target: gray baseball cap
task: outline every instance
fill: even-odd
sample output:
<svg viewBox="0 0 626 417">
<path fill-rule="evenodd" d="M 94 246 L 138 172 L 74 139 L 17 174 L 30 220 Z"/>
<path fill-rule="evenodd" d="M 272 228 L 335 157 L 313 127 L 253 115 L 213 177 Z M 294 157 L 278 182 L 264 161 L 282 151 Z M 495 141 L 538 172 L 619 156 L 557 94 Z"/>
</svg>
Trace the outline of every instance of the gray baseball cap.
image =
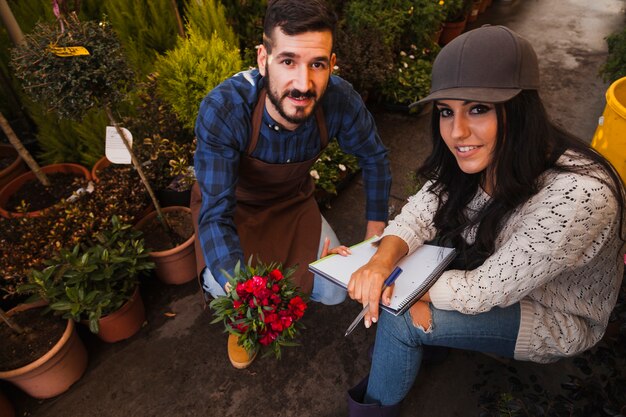
<svg viewBox="0 0 626 417">
<path fill-rule="evenodd" d="M 498 103 L 508 101 L 524 89 L 538 89 L 540 83 L 537 57 L 530 43 L 507 27 L 486 25 L 464 33 L 449 43 L 440 51 L 433 64 L 431 87 L 431 94 L 410 106 L 435 100 L 452 99 Z"/>
</svg>

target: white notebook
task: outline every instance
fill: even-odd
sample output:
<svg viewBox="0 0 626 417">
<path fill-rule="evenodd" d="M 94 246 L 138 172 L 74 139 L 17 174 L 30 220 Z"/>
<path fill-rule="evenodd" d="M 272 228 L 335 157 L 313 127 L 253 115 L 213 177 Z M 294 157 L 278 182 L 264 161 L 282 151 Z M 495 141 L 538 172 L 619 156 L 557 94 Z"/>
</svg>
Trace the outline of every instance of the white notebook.
<svg viewBox="0 0 626 417">
<path fill-rule="evenodd" d="M 381 303 L 381 307 L 395 315 L 399 315 L 403 313 L 416 301 L 424 295 L 444 271 L 447 266 L 455 257 L 455 249 L 430 245 L 423 245 L 413 253 L 401 259 L 398 265 L 403 271 L 396 281 L 392 296 L 390 305 L 386 306 Z M 377 248 L 371 244 L 379 238 L 374 237 L 351 247 L 352 254 L 345 257 L 337 254 L 333 254 L 309 264 L 310 271 L 323 277 L 342 287 L 347 288 L 352 273 L 369 261 Z"/>
</svg>

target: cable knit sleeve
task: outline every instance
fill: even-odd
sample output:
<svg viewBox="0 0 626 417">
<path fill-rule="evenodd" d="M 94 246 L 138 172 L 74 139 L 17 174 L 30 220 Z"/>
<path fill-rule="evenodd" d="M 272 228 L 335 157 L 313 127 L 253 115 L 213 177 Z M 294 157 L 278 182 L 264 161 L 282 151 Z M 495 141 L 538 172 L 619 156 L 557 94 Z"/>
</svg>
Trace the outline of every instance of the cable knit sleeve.
<svg viewBox="0 0 626 417">
<path fill-rule="evenodd" d="M 429 292 L 434 306 L 440 309 L 455 310 L 468 314 L 475 314 L 490 310 L 493 306 L 507 306 L 519 301 L 537 289 L 532 298 L 538 299 L 545 290 L 546 284 L 569 269 L 576 269 L 593 259 L 610 237 L 614 235 L 617 207 L 617 203 L 609 188 L 599 180 L 590 176 L 573 173 L 551 173 L 546 176 L 543 189 L 513 213 L 506 223 L 496 242 L 496 250 L 480 267 L 471 271 L 452 270 L 445 272 Z M 577 282 L 568 284 L 570 291 L 584 291 L 584 285 L 598 285 L 597 281 L 583 284 Z M 589 277 L 600 282 L 603 277 Z M 560 309 L 561 306 L 550 306 Z"/>
<path fill-rule="evenodd" d="M 390 221 L 383 234 L 383 237 L 389 235 L 398 236 L 406 242 L 409 248 L 409 253 L 413 252 L 425 242 L 434 239 L 436 232 L 433 221 L 433 217 L 438 207 L 438 198 L 436 194 L 431 191 L 432 182 L 428 181 L 418 192 L 418 193 L 410 197 L 400 213 L 394 220 Z"/>
</svg>

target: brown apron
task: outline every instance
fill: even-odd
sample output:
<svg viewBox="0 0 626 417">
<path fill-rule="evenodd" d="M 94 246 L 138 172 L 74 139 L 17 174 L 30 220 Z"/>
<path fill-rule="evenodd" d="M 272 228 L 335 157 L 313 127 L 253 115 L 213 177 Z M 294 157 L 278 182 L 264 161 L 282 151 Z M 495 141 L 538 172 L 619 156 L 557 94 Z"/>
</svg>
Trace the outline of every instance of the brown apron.
<svg viewBox="0 0 626 417">
<path fill-rule="evenodd" d="M 308 270 L 308 264 L 317 258 L 321 229 L 321 213 L 313 195 L 315 188 L 313 179 L 308 172 L 319 156 L 299 163 L 271 164 L 261 161 L 250 156 L 256 147 L 265 104 L 266 91 L 262 88 L 252 116 L 252 132 L 246 152 L 241 156 L 238 181 L 236 189 L 236 203 L 234 219 L 246 262 L 253 255 L 253 262 L 274 263 L 282 263 L 283 267 L 299 266 L 292 278 L 295 283 L 305 294 L 310 294 L 313 284 L 313 276 Z M 198 275 L 206 265 L 198 235 L 198 222 L 201 199 L 200 187 L 194 183 L 190 204 L 196 233 L 195 245 Z M 320 135 L 321 151 L 328 145 L 328 135 L 322 110 L 319 106 L 315 114 Z"/>
</svg>

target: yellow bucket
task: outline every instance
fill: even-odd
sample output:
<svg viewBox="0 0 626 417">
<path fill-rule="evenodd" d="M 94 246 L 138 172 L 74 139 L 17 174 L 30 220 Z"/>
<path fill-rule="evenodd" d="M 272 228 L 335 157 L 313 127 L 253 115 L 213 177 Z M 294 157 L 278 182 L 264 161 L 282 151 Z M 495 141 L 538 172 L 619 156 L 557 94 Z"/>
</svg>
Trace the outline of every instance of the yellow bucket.
<svg viewBox="0 0 626 417">
<path fill-rule="evenodd" d="M 621 177 L 622 181 L 626 184 L 626 77 L 619 79 L 612 83 L 606 93 L 606 99 L 607 103 L 602 116 L 600 117 L 597 128 L 592 141 L 591 146 L 611 162 Z"/>
</svg>

